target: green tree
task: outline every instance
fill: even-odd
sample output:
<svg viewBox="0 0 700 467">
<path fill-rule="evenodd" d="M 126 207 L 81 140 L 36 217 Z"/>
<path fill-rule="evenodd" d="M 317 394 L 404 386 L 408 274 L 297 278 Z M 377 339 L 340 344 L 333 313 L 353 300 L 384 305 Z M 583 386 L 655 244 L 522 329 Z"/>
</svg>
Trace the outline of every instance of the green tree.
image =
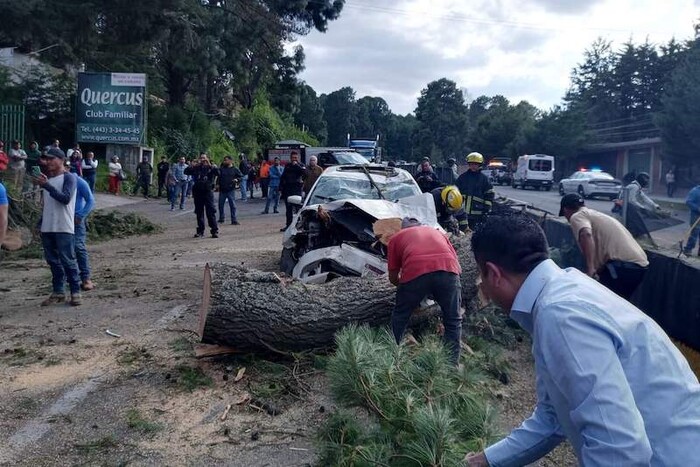
<svg viewBox="0 0 700 467">
<path fill-rule="evenodd" d="M 414 138 L 417 150 L 424 156 L 429 156 L 436 160 L 445 160 L 450 157 L 456 157 L 465 152 L 468 129 L 467 109 L 462 92 L 453 81 L 443 78 L 430 83 L 421 92 L 415 112 L 418 125 Z"/>
<path fill-rule="evenodd" d="M 306 83 L 302 83 L 298 90 L 298 94 L 299 104 L 294 115 L 294 120 L 295 124 L 311 134 L 323 144 L 326 143 L 328 132 L 324 114 L 324 110 L 320 99 L 313 88 Z"/>
<path fill-rule="evenodd" d="M 327 95 L 322 95 L 321 100 L 327 125 L 328 137 L 327 143 L 331 146 L 346 146 L 347 142 L 347 134 L 354 135 L 355 131 L 354 123 L 355 119 L 355 91 L 350 87 L 344 87 Z"/>
<path fill-rule="evenodd" d="M 379 97 L 374 97 L 366 96 L 357 100 L 356 104 L 355 121 L 355 134 L 352 136 L 372 138 L 380 134 L 380 140 L 384 140 L 390 125 L 392 114 L 385 100 Z"/>
<path fill-rule="evenodd" d="M 392 114 L 390 117 L 390 124 L 386 135 L 381 144 L 383 146 L 385 159 L 415 161 L 419 160 L 419 153 L 414 150 L 413 137 L 418 127 L 418 121 L 411 113 L 405 116 Z"/>
<path fill-rule="evenodd" d="M 524 153 L 542 153 L 552 155 L 558 158 L 570 159 L 575 157 L 586 142 L 585 129 L 585 117 L 579 112 L 569 109 L 556 106 L 548 112 L 544 112 L 536 122 L 533 131 L 529 134 Z"/>
<path fill-rule="evenodd" d="M 700 161 L 700 118 L 697 113 L 700 106 L 700 45 L 700 39 L 696 39 L 682 61 L 674 71 L 662 98 L 663 109 L 655 115 L 655 121 L 660 129 L 666 157 L 673 163 L 682 166 L 687 166 Z"/>
</svg>

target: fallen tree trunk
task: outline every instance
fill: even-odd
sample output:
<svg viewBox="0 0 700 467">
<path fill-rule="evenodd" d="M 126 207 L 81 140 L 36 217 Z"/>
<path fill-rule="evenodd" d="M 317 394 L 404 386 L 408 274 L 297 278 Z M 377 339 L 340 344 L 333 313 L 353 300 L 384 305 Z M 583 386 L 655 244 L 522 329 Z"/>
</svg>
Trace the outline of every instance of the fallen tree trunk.
<svg viewBox="0 0 700 467">
<path fill-rule="evenodd" d="M 219 263 L 206 266 L 200 317 L 199 331 L 203 343 L 226 345 L 243 352 L 276 351 L 285 352 L 305 350 L 333 345 L 335 332 L 351 323 L 364 323 L 374 326 L 389 324 L 395 301 L 395 288 L 385 277 L 375 278 L 341 277 L 324 284 L 308 284 L 281 278 L 275 273 L 257 271 L 230 264 Z M 467 310 L 474 309 L 476 294 L 474 263 L 462 245 L 458 253 L 462 262 L 465 256 L 463 267 L 463 303 Z M 413 313 L 410 326 L 425 324 L 430 318 L 439 314 L 439 307 L 433 306 Z"/>
</svg>

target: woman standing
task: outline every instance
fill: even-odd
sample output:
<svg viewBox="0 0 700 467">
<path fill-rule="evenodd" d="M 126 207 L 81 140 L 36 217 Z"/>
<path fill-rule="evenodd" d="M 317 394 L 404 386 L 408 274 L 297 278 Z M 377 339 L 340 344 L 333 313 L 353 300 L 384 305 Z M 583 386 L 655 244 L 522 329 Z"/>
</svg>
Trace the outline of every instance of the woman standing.
<svg viewBox="0 0 700 467">
<path fill-rule="evenodd" d="M 113 195 L 118 195 L 120 190 L 122 171 L 122 167 L 119 161 L 119 157 L 115 155 L 111 157 L 111 161 L 108 165 L 109 171 L 109 192 L 115 194 Z"/>
</svg>

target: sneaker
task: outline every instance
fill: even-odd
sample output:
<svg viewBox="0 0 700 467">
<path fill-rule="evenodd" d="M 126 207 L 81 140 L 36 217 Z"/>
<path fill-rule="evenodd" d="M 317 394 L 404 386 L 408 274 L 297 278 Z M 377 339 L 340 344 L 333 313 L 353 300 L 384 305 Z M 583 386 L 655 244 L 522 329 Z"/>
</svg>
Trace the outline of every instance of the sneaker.
<svg viewBox="0 0 700 467">
<path fill-rule="evenodd" d="M 214 232 L 216 233 L 213 233 L 211 234 L 211 238 L 219 238 L 218 233 Z"/>
<path fill-rule="evenodd" d="M 74 293 L 76 294 L 71 294 L 71 299 L 69 303 L 72 306 L 80 306 L 82 303 L 82 297 L 80 293 Z"/>
<path fill-rule="evenodd" d="M 203 233 L 195 233 L 194 237 L 192 238 L 199 238 L 203 237 Z"/>
<path fill-rule="evenodd" d="M 286 231 L 288 227 L 284 227 L 280 229 L 280 232 L 284 232 Z"/>
<path fill-rule="evenodd" d="M 174 206 L 171 206 L 170 209 L 172 212 L 174 210 Z"/>
<path fill-rule="evenodd" d="M 236 220 L 235 220 L 231 222 L 231 225 L 240 225 L 240 223 Z"/>
<path fill-rule="evenodd" d="M 269 214 L 269 211 L 262 211 L 261 214 Z"/>
<path fill-rule="evenodd" d="M 280 212 L 278 210 L 274 210 L 273 213 L 277 214 Z"/>
<path fill-rule="evenodd" d="M 48 298 L 41 302 L 41 306 L 43 307 L 45 306 L 49 306 L 65 302 L 65 298 L 66 298 L 64 294 L 54 293 L 52 293 Z"/>
<path fill-rule="evenodd" d="M 89 279 L 85 279 L 87 280 L 82 281 L 81 288 L 82 290 L 86 291 L 93 290 L 95 287 L 94 283 Z"/>
</svg>

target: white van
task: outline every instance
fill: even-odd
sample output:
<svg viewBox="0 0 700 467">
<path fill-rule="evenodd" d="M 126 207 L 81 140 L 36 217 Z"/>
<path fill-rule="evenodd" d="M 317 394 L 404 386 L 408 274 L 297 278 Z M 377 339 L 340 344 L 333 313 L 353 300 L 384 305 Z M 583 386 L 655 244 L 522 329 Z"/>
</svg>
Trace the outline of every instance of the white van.
<svg viewBox="0 0 700 467">
<path fill-rule="evenodd" d="M 512 187 L 515 188 L 520 187 L 524 189 L 528 186 L 538 189 L 542 189 L 551 190 L 553 184 L 554 164 L 554 156 L 539 154 L 532 155 L 524 155 L 518 158 L 517 169 L 513 176 Z"/>
</svg>

